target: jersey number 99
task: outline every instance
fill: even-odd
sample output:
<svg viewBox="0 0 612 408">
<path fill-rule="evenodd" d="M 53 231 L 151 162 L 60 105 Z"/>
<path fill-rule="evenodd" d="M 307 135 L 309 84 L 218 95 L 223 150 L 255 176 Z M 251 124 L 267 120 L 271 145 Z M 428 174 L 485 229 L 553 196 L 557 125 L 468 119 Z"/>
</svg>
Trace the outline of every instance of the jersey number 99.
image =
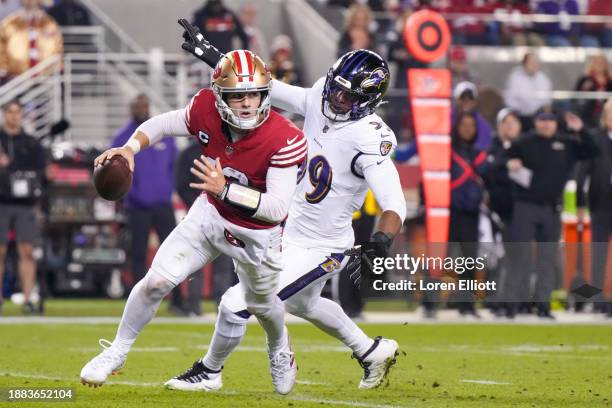
<svg viewBox="0 0 612 408">
<path fill-rule="evenodd" d="M 308 173 L 310 182 L 313 186 L 313 190 L 305 195 L 307 201 L 312 204 L 318 203 L 323 200 L 330 191 L 332 180 L 332 169 L 325 157 L 321 156 L 315 156 L 310 161 L 308 165 Z"/>
</svg>

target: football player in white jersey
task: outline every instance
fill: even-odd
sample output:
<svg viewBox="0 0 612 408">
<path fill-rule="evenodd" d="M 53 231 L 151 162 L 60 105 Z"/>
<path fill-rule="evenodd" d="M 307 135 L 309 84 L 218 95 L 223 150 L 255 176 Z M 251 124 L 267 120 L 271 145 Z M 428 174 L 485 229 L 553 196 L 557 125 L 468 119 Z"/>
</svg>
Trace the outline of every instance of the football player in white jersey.
<svg viewBox="0 0 612 408">
<path fill-rule="evenodd" d="M 352 214 L 362 206 L 367 189 L 371 188 L 383 211 L 372 241 L 381 243 L 382 252 L 375 255 L 386 256 L 394 237 L 400 230 L 406 211 L 405 202 L 397 171 L 390 156 L 397 143 L 394 134 L 374 111 L 381 102 L 389 83 L 389 71 L 386 62 L 374 52 L 357 49 L 342 56 L 330 69 L 326 77 L 319 80 L 309 90 L 274 81 L 271 93 L 273 105 L 305 117 L 304 132 L 308 139 L 308 162 L 303 170 L 286 224 L 283 240 L 284 269 L 281 273 L 278 296 L 284 301 L 288 312 L 309 321 L 327 333 L 337 338 L 353 350 L 353 355 L 365 370 L 358 388 L 374 388 L 380 385 L 395 362 L 398 346 L 396 341 L 379 337 L 371 339 L 346 315 L 338 304 L 320 296 L 325 280 L 344 269 L 356 280 L 360 279 L 360 258 L 345 255 L 345 250 L 354 245 L 354 234 L 351 226 Z M 249 314 L 246 310 L 242 285 L 235 285 L 225 293 L 220 304 L 214 334 L 207 354 L 184 373 L 166 382 L 166 388 L 184 390 L 212 390 L 221 388 L 221 371 L 224 361 L 240 342 L 244 335 Z M 186 30 L 183 48 L 213 66 L 221 55 L 187 21 L 179 20 Z"/>
</svg>

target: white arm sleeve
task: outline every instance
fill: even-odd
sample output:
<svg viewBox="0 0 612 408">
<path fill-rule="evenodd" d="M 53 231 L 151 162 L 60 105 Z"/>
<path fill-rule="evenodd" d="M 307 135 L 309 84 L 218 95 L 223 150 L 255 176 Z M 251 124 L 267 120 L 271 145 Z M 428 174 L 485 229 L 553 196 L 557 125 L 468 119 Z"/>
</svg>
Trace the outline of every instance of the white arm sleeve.
<svg viewBox="0 0 612 408">
<path fill-rule="evenodd" d="M 169 135 L 174 136 L 186 136 L 190 134 L 185 121 L 185 108 L 168 112 L 154 116 L 150 118 L 139 126 L 136 131 L 142 132 L 149 140 L 149 146 L 151 146 L 159 141 L 164 137 Z"/>
<path fill-rule="evenodd" d="M 259 206 L 253 217 L 267 222 L 276 223 L 283 221 L 287 215 L 297 184 L 298 165 L 283 168 L 269 167 L 266 178 L 266 193 L 261 194 Z"/>
<path fill-rule="evenodd" d="M 357 161 L 357 165 L 361 170 L 367 182 L 383 212 L 386 211 L 392 211 L 398 214 L 403 224 L 406 214 L 406 202 L 401 185 L 398 172 L 391 159 L 388 157 L 381 161 L 381 156 L 376 157 L 371 155 L 361 155 Z"/>
<path fill-rule="evenodd" d="M 290 85 L 277 80 L 272 80 L 271 97 L 272 105 L 281 109 L 304 116 L 306 111 L 307 101 L 308 89 Z"/>
</svg>

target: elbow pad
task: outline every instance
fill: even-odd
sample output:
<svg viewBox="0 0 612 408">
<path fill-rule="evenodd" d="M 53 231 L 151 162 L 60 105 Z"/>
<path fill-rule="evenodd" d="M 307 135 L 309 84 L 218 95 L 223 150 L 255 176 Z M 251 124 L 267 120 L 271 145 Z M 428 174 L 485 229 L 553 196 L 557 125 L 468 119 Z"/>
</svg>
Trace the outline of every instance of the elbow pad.
<svg viewBox="0 0 612 408">
<path fill-rule="evenodd" d="M 251 217 L 256 213 L 261 201 L 261 192 L 253 188 L 241 184 L 235 183 L 227 182 L 223 190 L 216 197 L 228 204 L 247 212 Z"/>
</svg>

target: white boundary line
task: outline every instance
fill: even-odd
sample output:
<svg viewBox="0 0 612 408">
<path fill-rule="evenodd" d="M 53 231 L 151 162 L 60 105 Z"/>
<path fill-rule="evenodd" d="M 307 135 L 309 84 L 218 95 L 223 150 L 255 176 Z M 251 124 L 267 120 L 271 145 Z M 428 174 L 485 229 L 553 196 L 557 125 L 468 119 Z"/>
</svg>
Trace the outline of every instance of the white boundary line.
<svg viewBox="0 0 612 408">
<path fill-rule="evenodd" d="M 349 406 L 369 408 L 405 408 L 401 406 L 369 403 L 365 402 L 319 398 L 296 394 L 282 397 L 282 400 L 292 401 L 309 402 L 332 405 Z M 32 374 L 16 372 L 0 372 L 0 376 L 7 378 L 20 378 L 35 379 L 57 381 L 69 381 L 75 383 L 75 389 L 78 389 L 78 377 L 70 377 L 50 376 L 42 374 Z M 163 387 L 162 382 L 144 382 L 122 381 L 111 380 L 105 385 L 123 385 L 145 387 Z M 223 390 L 214 393 L 248 397 L 252 394 L 239 392 L 234 390 Z M 301 384 L 314 385 L 328 385 L 327 383 L 323 383 L 306 381 L 296 381 Z"/>
<path fill-rule="evenodd" d="M 440 310 L 436 319 L 426 319 L 420 312 L 365 312 L 365 319 L 358 324 L 418 324 L 429 325 L 446 324 L 469 325 L 532 325 L 544 326 L 567 325 L 603 325 L 608 326 L 612 323 L 612 319 L 606 319 L 602 314 L 586 313 L 577 314 L 563 311 L 553 313 L 557 320 L 552 321 L 544 321 L 532 315 L 524 316 L 518 316 L 514 319 L 500 319 L 493 316 L 487 311 L 483 310 L 481 313 L 482 319 L 469 319 L 458 317 L 457 312 L 450 310 Z M 0 316 L 0 325 L 6 324 L 10 325 L 23 324 L 76 324 L 85 325 L 118 324 L 121 317 L 59 317 L 37 316 Z M 195 325 L 210 324 L 215 323 L 216 314 L 207 314 L 201 317 L 193 318 L 171 317 L 157 317 L 149 324 L 176 324 Z M 286 315 L 286 323 L 297 324 L 309 324 L 306 321 L 291 315 Z M 249 324 L 258 324 L 256 319 L 249 319 Z"/>
<path fill-rule="evenodd" d="M 485 385 L 512 385 L 512 383 L 506 382 L 499 382 L 491 380 L 460 380 L 460 382 L 465 383 L 471 383 Z"/>
</svg>

